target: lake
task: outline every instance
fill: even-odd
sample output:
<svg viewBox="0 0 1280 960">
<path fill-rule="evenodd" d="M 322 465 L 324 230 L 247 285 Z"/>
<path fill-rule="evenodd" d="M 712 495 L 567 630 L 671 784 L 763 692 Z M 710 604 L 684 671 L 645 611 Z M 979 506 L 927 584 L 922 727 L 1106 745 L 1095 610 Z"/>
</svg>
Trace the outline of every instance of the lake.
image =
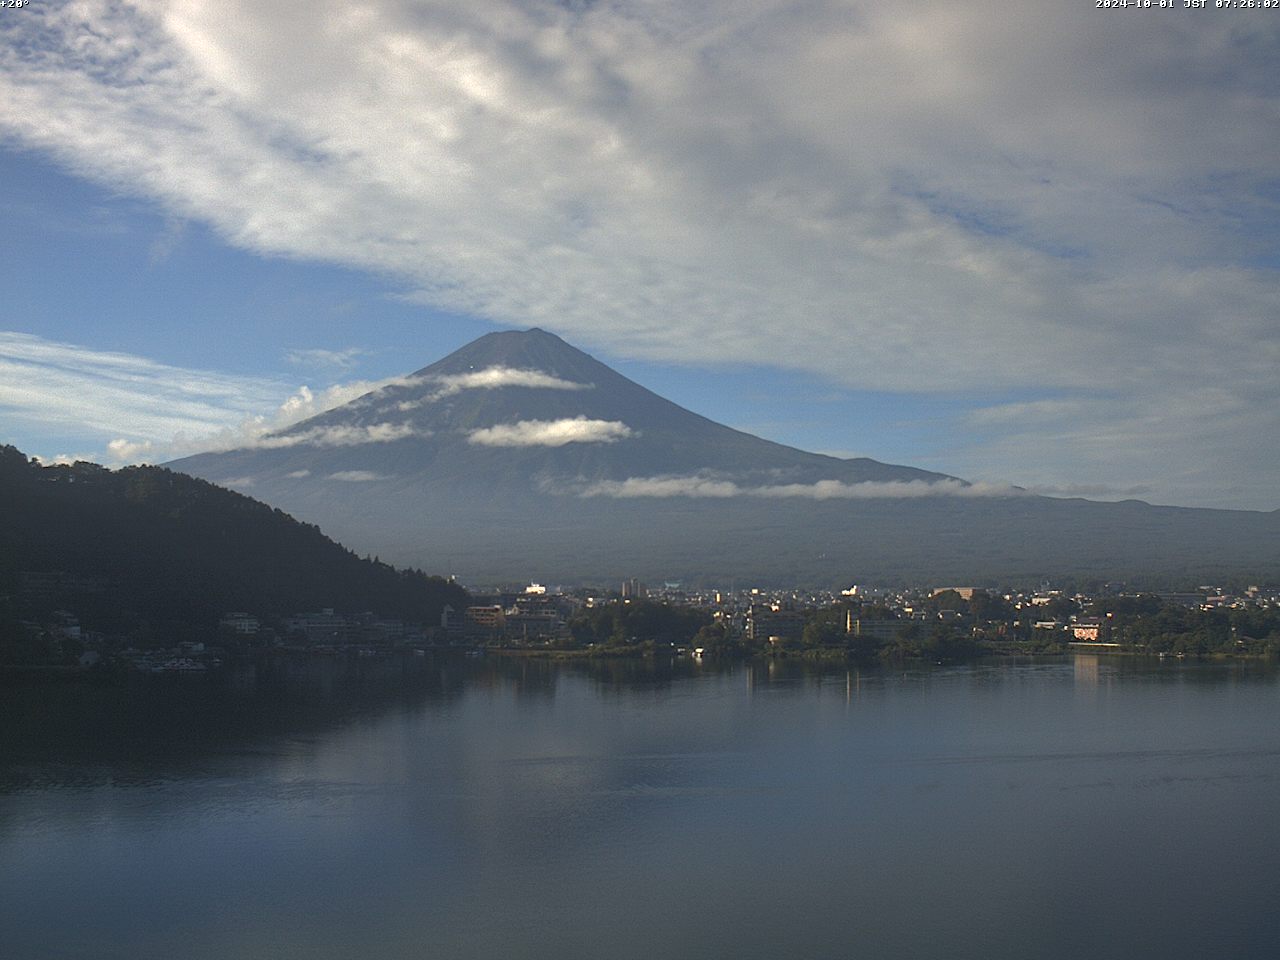
<svg viewBox="0 0 1280 960">
<path fill-rule="evenodd" d="M 772 958 L 1275 958 L 1280 932 L 1280 673 L 1257 664 L 1194 664 L 1081 657 L 910 669 L 820 670 L 797 663 L 715 664 L 424 658 L 296 661 L 243 670 L 224 680 L 144 678 L 117 688 L 70 684 L 0 688 L 0 954 L 9 960 L 45 958 Z"/>
</svg>

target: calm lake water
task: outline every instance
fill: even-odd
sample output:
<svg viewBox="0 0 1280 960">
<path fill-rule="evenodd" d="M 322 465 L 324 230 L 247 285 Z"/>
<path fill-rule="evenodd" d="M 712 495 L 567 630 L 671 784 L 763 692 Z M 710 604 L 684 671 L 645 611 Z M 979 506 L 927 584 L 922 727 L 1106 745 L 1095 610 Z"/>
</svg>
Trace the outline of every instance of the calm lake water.
<svg viewBox="0 0 1280 960">
<path fill-rule="evenodd" d="M 227 684 L 152 682 L 121 688 L 0 688 L 0 954 L 7 958 L 504 958 L 1276 958 L 1280 946 L 1280 676 L 1259 666 L 1164 664 L 1085 658 L 899 671 L 821 672 L 793 665 L 725 666 L 414 660 L 292 663 Z"/>
</svg>

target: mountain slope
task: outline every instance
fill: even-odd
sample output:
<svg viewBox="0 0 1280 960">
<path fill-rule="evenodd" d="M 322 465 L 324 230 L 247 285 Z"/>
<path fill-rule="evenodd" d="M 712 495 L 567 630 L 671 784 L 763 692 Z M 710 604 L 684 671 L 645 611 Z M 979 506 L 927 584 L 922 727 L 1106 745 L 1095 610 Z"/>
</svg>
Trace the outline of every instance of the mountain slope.
<svg viewBox="0 0 1280 960">
<path fill-rule="evenodd" d="M 720 425 L 663 399 L 545 331 L 489 333 L 397 384 L 300 423 L 267 441 L 269 447 L 192 457 L 174 462 L 174 468 L 221 480 L 251 477 L 255 485 L 270 483 L 283 491 L 287 479 L 310 481 L 294 485 L 301 494 L 319 472 L 365 471 L 416 486 L 452 485 L 480 475 L 512 497 L 527 494 L 531 477 L 543 483 L 575 483 L 661 474 L 678 475 L 706 472 L 775 481 L 806 482 L 832 477 L 846 481 L 940 481 L 941 475 L 866 459 L 842 460 L 797 450 Z M 475 438 L 476 431 L 521 423 L 562 424 L 567 431 L 575 419 L 588 424 L 583 438 L 558 445 L 539 443 L 491 445 Z M 596 424 L 616 424 L 614 435 L 589 433 Z"/>
<path fill-rule="evenodd" d="M 317 523 L 356 546 L 405 563 L 437 556 L 460 576 L 480 580 L 531 577 L 577 580 L 628 576 L 828 582 L 857 578 L 1032 578 L 1075 573 L 1125 577 L 1139 573 L 1183 577 L 1218 571 L 1248 574 L 1276 569 L 1280 515 L 1154 507 L 1139 503 L 1110 504 L 1027 496 L 1016 490 L 985 492 L 946 475 L 864 459 L 844 460 L 805 452 L 730 429 L 668 402 L 545 331 L 490 333 L 397 383 L 289 428 L 250 449 L 186 458 L 172 467 L 242 489 Z"/>
</svg>

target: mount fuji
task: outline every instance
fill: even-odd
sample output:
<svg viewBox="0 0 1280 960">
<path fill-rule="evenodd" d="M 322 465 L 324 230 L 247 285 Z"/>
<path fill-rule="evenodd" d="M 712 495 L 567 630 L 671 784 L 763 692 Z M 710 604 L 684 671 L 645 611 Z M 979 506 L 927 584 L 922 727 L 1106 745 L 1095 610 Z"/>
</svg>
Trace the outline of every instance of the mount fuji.
<svg viewBox="0 0 1280 960">
<path fill-rule="evenodd" d="M 861 458 L 842 459 L 801 451 L 723 426 L 666 401 L 546 331 L 491 333 L 409 376 L 242 448 L 175 460 L 171 468 L 246 492 L 321 528 L 357 551 L 482 582 L 535 578 L 563 582 L 607 582 L 633 576 L 691 581 L 835 584 L 853 579 L 883 581 L 917 580 L 1013 581 L 1070 576 L 1170 580 L 1212 575 L 1273 576 L 1280 570 L 1280 512 L 1221 511 L 1040 497 L 1012 487 L 991 489 L 943 474 Z"/>
</svg>

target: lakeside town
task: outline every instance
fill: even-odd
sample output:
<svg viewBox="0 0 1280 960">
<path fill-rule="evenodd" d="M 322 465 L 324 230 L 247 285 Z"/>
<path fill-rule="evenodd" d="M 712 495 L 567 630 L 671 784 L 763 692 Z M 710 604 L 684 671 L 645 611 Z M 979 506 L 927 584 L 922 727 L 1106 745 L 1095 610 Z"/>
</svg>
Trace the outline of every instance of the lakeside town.
<svg viewBox="0 0 1280 960">
<path fill-rule="evenodd" d="M 164 468 L 105 469 L 95 465 L 45 466 L 10 446 L 0 448 L 0 476 L 9 491 L 9 548 L 0 558 L 0 664 L 11 673 L 206 673 L 228 662 L 277 654 L 370 656 L 434 650 L 501 651 L 511 655 L 569 657 L 801 657 L 864 662 L 950 662 L 988 655 L 1060 654 L 1075 649 L 1154 656 L 1275 658 L 1280 652 L 1280 589 L 1270 566 L 1239 565 L 1180 575 L 1107 573 L 1048 581 L 1031 574 L 1008 582 L 974 571 L 972 580 L 876 582 L 873 570 L 846 586 L 788 587 L 738 580 L 716 586 L 711 575 L 695 580 L 616 580 L 569 583 L 467 584 L 357 554 L 276 508 Z"/>
<path fill-rule="evenodd" d="M 1280 651 L 1280 587 L 1204 585 L 1182 592 L 1132 592 L 1115 582 L 1088 593 L 1055 588 L 1003 592 L 970 586 L 933 586 L 910 589 L 852 585 L 842 590 L 798 589 L 690 589 L 675 581 L 650 586 L 631 578 L 614 589 L 551 587 L 537 583 L 515 588 L 469 591 L 466 606 L 446 605 L 436 624 L 326 607 L 275 618 L 246 611 L 228 611 L 214 623 L 198 624 L 185 640 L 97 630 L 74 609 L 58 609 L 17 621 L 19 633 L 4 646 L 4 664 L 92 671 L 202 674 L 238 658 L 266 654 L 375 656 L 446 649 L 539 656 L 750 656 L 949 661 L 987 655 L 1058 654 L 1074 651 L 1178 657 L 1275 657 Z M 20 599 L 30 606 L 72 587 L 93 592 L 101 584 L 69 582 L 66 574 L 24 572 L 19 579 Z"/>
</svg>

